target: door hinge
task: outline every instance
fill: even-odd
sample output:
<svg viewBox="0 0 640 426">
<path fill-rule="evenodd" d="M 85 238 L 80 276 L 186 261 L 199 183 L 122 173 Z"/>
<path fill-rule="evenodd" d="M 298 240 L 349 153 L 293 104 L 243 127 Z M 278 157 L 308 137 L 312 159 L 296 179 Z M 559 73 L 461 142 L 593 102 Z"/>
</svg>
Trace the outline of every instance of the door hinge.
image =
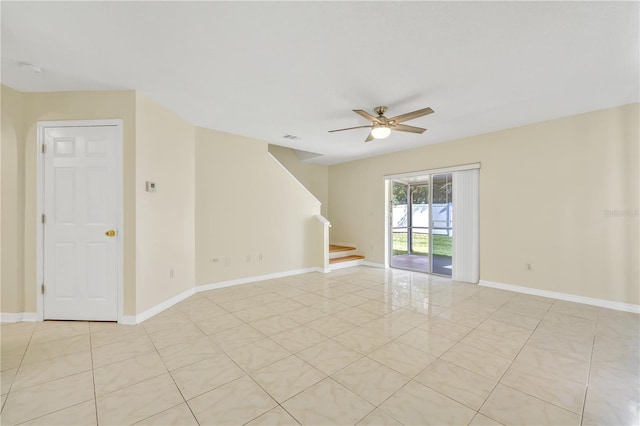
<svg viewBox="0 0 640 426">
<path fill-rule="evenodd" d="M 41 147 L 41 151 L 44 155 L 45 154 L 47 149 L 46 148 L 46 144 L 42 144 Z"/>
<path fill-rule="evenodd" d="M 43 282 L 41 285 L 41 294 L 43 294 L 44 296 L 45 290 L 45 286 Z"/>
<path fill-rule="evenodd" d="M 45 214 L 42 214 L 41 217 L 41 223 L 44 224 L 46 223 L 46 218 Z"/>
</svg>

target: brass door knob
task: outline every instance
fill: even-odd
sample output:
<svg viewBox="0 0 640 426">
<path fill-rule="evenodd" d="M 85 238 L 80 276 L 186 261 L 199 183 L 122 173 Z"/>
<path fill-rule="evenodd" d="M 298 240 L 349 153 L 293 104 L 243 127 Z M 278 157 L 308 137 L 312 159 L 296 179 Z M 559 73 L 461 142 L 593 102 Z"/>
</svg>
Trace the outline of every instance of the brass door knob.
<svg viewBox="0 0 640 426">
<path fill-rule="evenodd" d="M 114 237 L 116 234 L 115 230 L 110 230 L 105 232 L 105 235 L 109 237 Z"/>
</svg>

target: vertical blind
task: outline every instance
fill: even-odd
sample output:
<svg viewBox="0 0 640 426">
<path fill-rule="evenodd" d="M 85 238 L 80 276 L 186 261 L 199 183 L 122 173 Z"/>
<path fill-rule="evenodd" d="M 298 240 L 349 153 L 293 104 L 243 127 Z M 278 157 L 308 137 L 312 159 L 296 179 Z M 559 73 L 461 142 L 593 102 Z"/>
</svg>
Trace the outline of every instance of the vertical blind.
<svg viewBox="0 0 640 426">
<path fill-rule="evenodd" d="M 479 279 L 479 169 L 460 171 L 452 173 L 453 195 L 453 209 L 452 213 L 454 226 L 452 244 L 452 279 L 458 281 L 477 283 Z"/>
</svg>

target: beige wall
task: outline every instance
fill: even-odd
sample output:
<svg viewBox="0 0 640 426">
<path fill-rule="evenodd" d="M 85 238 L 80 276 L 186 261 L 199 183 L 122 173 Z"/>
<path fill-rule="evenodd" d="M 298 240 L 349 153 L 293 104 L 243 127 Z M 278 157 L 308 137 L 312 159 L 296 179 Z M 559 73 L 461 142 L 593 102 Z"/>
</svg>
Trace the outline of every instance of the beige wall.
<svg viewBox="0 0 640 426">
<path fill-rule="evenodd" d="M 0 312 L 7 313 L 14 313 L 23 312 L 24 301 L 23 280 L 24 246 L 24 159 L 23 98 L 22 94 L 1 85 L 0 103 L 1 115 L 1 134 L 0 159 L 1 163 L 0 232 L 1 237 L 0 254 L 0 283 L 1 293 Z"/>
<path fill-rule="evenodd" d="M 135 315 L 195 285 L 205 284 L 322 265 L 320 248 L 321 230 L 313 216 L 321 211 L 318 201 L 308 195 L 268 153 L 268 143 L 195 127 L 134 91 L 104 92 L 18 93 L 2 85 L 1 207 L 1 312 L 36 312 L 36 133 L 38 121 L 122 118 L 124 159 L 124 314 Z M 639 274 L 639 105 L 634 104 L 335 166 L 328 168 L 328 190 L 323 188 L 324 168 L 296 162 L 285 152 L 276 148 L 278 157 L 330 210 L 332 240 L 356 243 L 368 261 L 384 263 L 384 175 L 477 162 L 481 162 L 481 279 L 640 305 Z M 143 191 L 145 180 L 155 180 L 159 191 L 152 195 Z M 525 263 L 532 263 L 533 271 L 525 271 Z"/>
<path fill-rule="evenodd" d="M 26 143 L 25 207 L 25 312 L 35 312 L 36 288 L 36 215 L 36 157 L 37 121 L 72 120 L 123 119 L 123 160 L 124 186 L 123 190 L 124 206 L 123 228 L 124 238 L 124 311 L 127 315 L 135 313 L 135 227 L 136 223 L 134 178 L 135 172 L 135 91 L 117 91 L 115 92 L 73 92 L 51 93 L 33 93 L 25 94 L 25 106 L 24 123 L 27 128 Z"/>
<path fill-rule="evenodd" d="M 640 305 L 639 238 L 639 104 L 625 106 L 579 115 L 426 147 L 333 166 L 329 169 L 329 197 L 332 240 L 356 243 L 368 261 L 384 263 L 384 175 L 480 162 L 480 276 L 484 280 Z M 533 271 L 525 270 L 525 263 L 532 263 Z"/>
<path fill-rule="evenodd" d="M 37 121 L 115 119 L 123 119 L 124 207 L 124 315 L 139 314 L 193 287 L 194 283 L 203 284 L 322 265 L 321 241 L 322 228 L 313 216 L 321 211 L 319 202 L 307 193 L 267 151 L 267 143 L 217 132 L 199 129 L 135 91 L 101 92 L 20 93 L 2 86 L 1 212 L 2 250 L 2 297 L 1 312 L 36 312 L 36 249 L 37 213 L 36 195 Z M 157 185 L 157 193 L 146 193 L 145 181 L 154 181 Z M 199 200 L 199 237 L 196 242 L 196 192 Z M 220 208 L 220 200 L 225 200 L 227 208 Z M 220 257 L 220 263 L 211 262 L 212 257 Z M 197 169 L 199 173 L 198 185 L 194 180 Z M 246 262 L 246 255 L 252 256 L 251 262 Z M 230 258 L 229 266 L 225 266 L 225 258 Z M 196 248 L 200 254 L 196 263 Z"/>
<path fill-rule="evenodd" d="M 21 93 L 13 98 L 22 98 L 22 123 L 13 118 L 14 128 L 22 128 L 22 132 L 18 131 L 17 149 L 18 155 L 13 165 L 18 172 L 15 180 L 6 182 L 2 189 L 2 199 L 13 191 L 17 194 L 16 207 L 8 206 L 7 209 L 19 211 L 22 219 L 15 233 L 2 234 L 2 245 L 16 248 L 18 260 L 16 264 L 19 269 L 17 285 L 21 294 L 11 306 L 6 306 L 3 298 L 2 312 L 36 312 L 36 240 L 37 222 L 36 189 L 37 121 L 115 119 L 123 119 L 124 183 L 124 287 L 124 313 L 130 315 L 135 313 L 135 112 L 135 93 L 131 91 L 115 92 Z M 3 258 L 3 269 L 12 267 L 14 263 Z M 11 94 L 12 90 L 2 86 L 3 100 L 5 94 Z M 2 287 L 10 286 L 11 280 L 6 283 L 3 276 Z M 3 135 L 3 148 L 6 143 Z M 20 256 L 24 259 L 21 266 Z M 15 101 L 9 107 L 13 109 Z M 4 163 L 2 174 L 5 175 Z M 3 121 L 5 108 L 3 104 Z"/>
<path fill-rule="evenodd" d="M 195 248 L 194 236 L 195 200 L 194 178 L 195 158 L 194 146 L 195 138 L 195 127 L 172 112 L 164 108 L 137 92 L 136 97 L 136 292 L 136 312 L 140 313 L 194 286 Z M 155 181 L 157 188 L 155 193 L 146 192 L 145 181 Z"/>
<path fill-rule="evenodd" d="M 321 245 L 315 214 L 320 213 L 320 203 L 312 197 L 292 179 L 284 168 L 268 154 L 266 142 L 220 132 L 198 128 L 196 134 L 196 282 L 199 285 L 322 265 L 321 253 L 309 248 Z M 251 256 L 251 261 L 247 263 L 247 256 Z"/>
<path fill-rule="evenodd" d="M 328 166 L 313 164 L 301 161 L 293 149 L 270 144 L 268 147 L 269 152 L 283 165 L 321 202 L 321 214 L 328 219 L 329 204 L 328 171 Z"/>
</svg>

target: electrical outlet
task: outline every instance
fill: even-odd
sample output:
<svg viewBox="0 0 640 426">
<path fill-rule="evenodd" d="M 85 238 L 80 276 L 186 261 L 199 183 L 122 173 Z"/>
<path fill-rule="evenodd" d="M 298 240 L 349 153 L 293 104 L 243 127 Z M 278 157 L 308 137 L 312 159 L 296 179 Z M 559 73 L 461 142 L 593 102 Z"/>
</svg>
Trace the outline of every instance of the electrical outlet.
<svg viewBox="0 0 640 426">
<path fill-rule="evenodd" d="M 528 271 L 532 271 L 532 265 L 531 263 L 527 263 L 526 266 L 526 270 Z"/>
<path fill-rule="evenodd" d="M 212 257 L 211 262 L 215 263 L 219 262 L 219 259 L 217 258 L 213 258 Z"/>
</svg>

